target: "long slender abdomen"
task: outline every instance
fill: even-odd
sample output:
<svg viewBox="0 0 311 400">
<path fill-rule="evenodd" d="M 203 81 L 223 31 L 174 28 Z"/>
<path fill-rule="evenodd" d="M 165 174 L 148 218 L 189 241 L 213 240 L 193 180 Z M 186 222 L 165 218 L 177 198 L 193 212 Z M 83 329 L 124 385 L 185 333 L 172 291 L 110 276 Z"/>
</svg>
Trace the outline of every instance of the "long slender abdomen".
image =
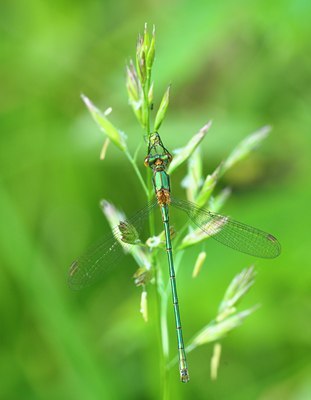
<svg viewBox="0 0 311 400">
<path fill-rule="evenodd" d="M 188 371 L 182 331 L 181 319 L 179 309 L 179 305 L 177 291 L 173 258 L 172 247 L 170 235 L 169 220 L 169 209 L 167 205 L 162 205 L 161 208 L 162 217 L 164 225 L 166 241 L 166 248 L 168 259 L 170 280 L 172 296 L 174 311 L 176 331 L 177 336 L 178 348 L 179 363 L 180 377 L 181 381 L 185 383 L 189 381 L 189 376 Z"/>
</svg>

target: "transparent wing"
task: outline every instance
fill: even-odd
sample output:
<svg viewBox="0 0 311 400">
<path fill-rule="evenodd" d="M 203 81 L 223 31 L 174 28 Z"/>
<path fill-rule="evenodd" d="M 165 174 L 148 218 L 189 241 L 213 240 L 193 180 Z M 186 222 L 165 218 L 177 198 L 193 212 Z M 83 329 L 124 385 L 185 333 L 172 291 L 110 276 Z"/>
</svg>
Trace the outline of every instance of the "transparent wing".
<svg viewBox="0 0 311 400">
<path fill-rule="evenodd" d="M 133 244 L 125 243 L 121 240 L 123 233 L 120 231 L 119 226 L 116 226 L 111 233 L 102 238 L 99 242 L 95 244 L 87 250 L 85 254 L 75 260 L 69 269 L 68 282 L 70 288 L 77 290 L 87 287 L 101 279 L 104 274 L 114 265 L 118 263 L 126 253 L 131 251 Z M 156 204 L 156 202 L 151 202 L 145 207 L 130 218 L 124 221 L 125 224 L 134 228 L 140 235 L 147 217 Z"/>
<path fill-rule="evenodd" d="M 198 226 L 201 230 L 219 242 L 238 251 L 257 257 L 264 258 L 272 258 L 277 257 L 281 251 L 281 245 L 273 235 L 234 220 L 229 217 L 218 214 L 196 206 L 196 205 L 188 201 L 180 200 L 172 198 L 170 203 L 177 208 L 182 210 L 187 213 L 187 214 L 194 224 Z"/>
</svg>

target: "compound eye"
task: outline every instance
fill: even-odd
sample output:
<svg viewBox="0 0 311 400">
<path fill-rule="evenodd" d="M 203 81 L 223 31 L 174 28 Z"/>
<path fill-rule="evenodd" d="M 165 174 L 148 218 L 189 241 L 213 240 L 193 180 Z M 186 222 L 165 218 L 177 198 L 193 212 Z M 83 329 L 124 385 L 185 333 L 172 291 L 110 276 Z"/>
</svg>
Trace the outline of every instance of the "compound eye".
<svg viewBox="0 0 311 400">
<path fill-rule="evenodd" d="M 149 157 L 147 156 L 144 160 L 144 165 L 147 167 L 149 167 Z"/>
</svg>

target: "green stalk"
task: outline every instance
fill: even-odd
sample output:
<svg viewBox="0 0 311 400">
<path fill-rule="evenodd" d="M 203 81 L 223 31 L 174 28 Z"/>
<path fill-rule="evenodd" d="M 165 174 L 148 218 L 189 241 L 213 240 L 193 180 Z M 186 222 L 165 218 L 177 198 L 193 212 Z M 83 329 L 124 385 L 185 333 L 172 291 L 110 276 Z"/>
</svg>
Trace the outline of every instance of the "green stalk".
<svg viewBox="0 0 311 400">
<path fill-rule="evenodd" d="M 150 75 L 148 72 L 146 83 L 143 88 L 144 96 L 144 100 L 146 116 L 146 132 L 149 139 L 150 131 L 150 106 L 148 96 L 149 91 L 150 87 Z"/>
<path fill-rule="evenodd" d="M 155 52 L 155 28 L 153 28 L 151 41 L 147 28 L 145 24 L 144 34 L 139 36 L 136 49 L 136 69 L 132 61 L 127 68 L 127 87 L 130 103 L 133 109 L 135 115 L 143 128 L 149 141 L 151 130 L 157 131 L 162 123 L 169 103 L 169 98 L 170 86 L 165 92 L 157 111 L 153 128 L 151 128 L 150 114 L 153 101 L 153 88 L 150 91 L 152 70 Z M 157 262 L 156 256 L 154 252 L 151 253 L 151 264 L 154 271 L 155 281 L 157 313 L 158 322 L 161 345 L 162 379 L 163 387 L 163 399 L 169 399 L 169 370 L 168 366 L 169 358 L 169 342 L 167 314 L 168 300 L 169 294 L 166 285 L 166 278 L 164 284 L 161 267 Z M 180 371 L 186 371 L 187 367 L 181 328 L 177 297 L 177 292 L 175 280 L 170 279 L 175 315 L 178 342 L 180 365 Z M 154 190 L 152 182 L 152 171 L 148 168 L 146 176 L 148 182 L 144 182 L 137 166 L 136 162 L 128 153 L 126 154 L 132 165 L 142 185 L 149 202 L 154 197 Z M 150 237 L 155 236 L 155 215 L 150 212 L 149 219 L 149 223 Z M 171 279 L 175 277 L 172 252 L 168 252 Z M 168 220 L 165 226 L 166 236 L 166 248 L 171 249 L 170 239 L 169 225 Z M 190 156 L 190 151 L 187 147 L 187 156 L 183 155 L 182 162 Z M 179 266 L 183 253 L 178 257 L 177 266 Z M 200 132 L 199 139 L 202 140 L 202 133 Z"/>
<path fill-rule="evenodd" d="M 155 271 L 155 281 L 157 304 L 157 312 L 158 318 L 161 347 L 162 380 L 163 384 L 163 399 L 169 399 L 169 369 L 167 368 L 169 357 L 169 342 L 167 320 L 167 296 L 165 292 L 162 276 L 159 267 L 155 261 L 154 255 L 152 258 L 152 265 Z M 146 132 L 148 139 L 151 133 L 150 126 L 150 105 L 148 96 L 150 88 L 151 75 L 151 71 L 147 71 L 146 83 L 143 85 L 144 101 L 144 110 L 146 117 Z M 152 172 L 148 167 L 147 174 L 148 200 L 151 200 L 154 194 L 152 182 Z M 150 235 L 151 237 L 155 235 L 155 225 L 154 214 L 150 212 L 149 219 Z"/>
<path fill-rule="evenodd" d="M 164 285 L 160 268 L 160 266 L 156 264 L 155 268 L 156 288 L 157 304 L 157 308 L 159 328 L 158 330 L 160 334 L 161 348 L 161 364 L 162 368 L 161 376 L 163 396 L 162 397 L 163 399 L 168 400 L 169 398 L 169 371 L 168 367 L 169 355 L 169 343 L 167 321 L 167 296 L 164 289 Z"/>
<path fill-rule="evenodd" d="M 133 167 L 136 174 L 140 182 L 147 197 L 148 199 L 150 191 L 145 182 L 138 168 L 135 160 L 134 159 L 128 151 L 125 151 L 125 154 L 129 161 Z"/>
</svg>

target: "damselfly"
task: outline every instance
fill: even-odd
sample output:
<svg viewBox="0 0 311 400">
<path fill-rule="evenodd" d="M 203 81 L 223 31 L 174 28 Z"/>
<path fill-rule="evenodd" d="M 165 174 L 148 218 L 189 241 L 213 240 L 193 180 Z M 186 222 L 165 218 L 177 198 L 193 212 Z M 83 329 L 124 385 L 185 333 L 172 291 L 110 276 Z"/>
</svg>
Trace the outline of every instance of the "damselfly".
<svg viewBox="0 0 311 400">
<path fill-rule="evenodd" d="M 130 251 L 130 247 L 141 243 L 140 234 L 143 224 L 151 211 L 157 204 L 160 208 L 165 234 L 165 245 L 167 253 L 171 288 L 177 335 L 179 364 L 180 378 L 182 382 L 189 382 L 189 377 L 180 316 L 174 266 L 169 217 L 169 207 L 173 206 L 185 212 L 191 221 L 204 232 L 207 236 L 211 236 L 219 242 L 241 252 L 262 258 L 274 258 L 280 254 L 280 244 L 273 235 L 236 221 L 230 218 L 197 206 L 189 201 L 175 199 L 171 196 L 170 181 L 167 169 L 173 157 L 164 146 L 158 133 L 153 133 L 149 140 L 148 153 L 145 159 L 145 165 L 153 170 L 153 183 L 156 199 L 130 218 L 122 222 L 99 244 L 88 250 L 86 254 L 74 261 L 69 270 L 69 286 L 74 289 L 81 289 L 99 280 L 108 268 L 120 261 L 126 249 Z"/>
</svg>

